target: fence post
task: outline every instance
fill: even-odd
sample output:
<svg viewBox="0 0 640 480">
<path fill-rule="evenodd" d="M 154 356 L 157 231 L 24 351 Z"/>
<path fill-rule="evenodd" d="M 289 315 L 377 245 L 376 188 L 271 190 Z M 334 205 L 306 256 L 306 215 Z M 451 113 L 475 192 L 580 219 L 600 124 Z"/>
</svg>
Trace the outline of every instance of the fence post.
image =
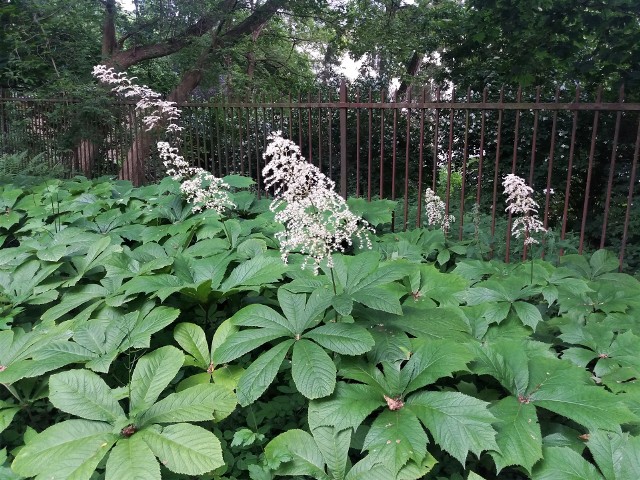
<svg viewBox="0 0 640 480">
<path fill-rule="evenodd" d="M 347 89 L 345 80 L 342 78 L 340 88 L 340 150 L 341 154 L 340 173 L 340 192 L 342 197 L 346 199 L 347 197 L 347 119 Z"/>
</svg>

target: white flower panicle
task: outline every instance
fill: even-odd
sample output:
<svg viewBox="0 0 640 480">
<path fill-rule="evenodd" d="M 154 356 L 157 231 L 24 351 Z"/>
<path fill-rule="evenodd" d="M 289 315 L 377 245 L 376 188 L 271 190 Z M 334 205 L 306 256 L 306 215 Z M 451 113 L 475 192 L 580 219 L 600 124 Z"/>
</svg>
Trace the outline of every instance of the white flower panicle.
<svg viewBox="0 0 640 480">
<path fill-rule="evenodd" d="M 446 215 L 446 207 L 445 203 L 431 188 L 427 188 L 425 192 L 425 208 L 427 219 L 427 224 L 431 226 L 439 226 L 446 234 L 452 223 L 455 222 L 455 217 L 451 215 Z"/>
<path fill-rule="evenodd" d="M 179 150 L 165 141 L 158 141 L 157 148 L 166 170 L 167 174 L 176 180 L 182 182 L 180 188 L 189 203 L 193 204 L 193 211 L 197 212 L 203 209 L 212 209 L 220 213 L 235 206 L 229 195 L 229 186 L 221 179 L 200 167 L 191 167 L 184 157 L 179 154 Z M 112 90 L 126 98 L 138 98 L 135 109 L 146 113 L 142 120 L 148 132 L 163 122 L 167 134 L 174 134 L 179 132 L 183 129 L 175 122 L 180 118 L 181 110 L 177 108 L 176 103 L 163 100 L 159 94 L 148 87 L 133 84 L 134 77 L 130 78 L 124 73 L 119 73 L 103 65 L 96 65 L 93 70 L 93 75 L 102 82 L 114 86 Z"/>
<path fill-rule="evenodd" d="M 353 237 L 357 237 L 361 246 L 371 247 L 371 243 L 366 233 L 372 230 L 367 222 L 350 211 L 344 199 L 335 192 L 335 183 L 320 172 L 318 168 L 306 161 L 297 145 L 281 136 L 281 132 L 274 132 L 269 137 L 270 142 L 262 157 L 268 162 L 262 171 L 265 187 L 274 189 L 274 199 L 269 208 L 276 213 L 275 219 L 285 225 L 285 231 L 276 234 L 281 246 L 282 259 L 286 263 L 291 252 L 298 251 L 306 256 L 303 268 L 312 263 L 314 274 L 318 273 L 320 266 L 324 260 L 329 268 L 333 268 L 332 252 L 344 252 L 346 246 L 352 245 Z"/>
<path fill-rule="evenodd" d="M 512 232 L 517 239 L 523 236 L 525 245 L 531 245 L 539 243 L 531 234 L 546 231 L 537 215 L 539 205 L 532 197 L 533 189 L 525 184 L 524 179 L 514 174 L 509 174 L 504 177 L 503 185 L 505 195 L 507 195 L 507 206 L 506 211 L 517 217 L 513 221 L 512 228 Z"/>
</svg>

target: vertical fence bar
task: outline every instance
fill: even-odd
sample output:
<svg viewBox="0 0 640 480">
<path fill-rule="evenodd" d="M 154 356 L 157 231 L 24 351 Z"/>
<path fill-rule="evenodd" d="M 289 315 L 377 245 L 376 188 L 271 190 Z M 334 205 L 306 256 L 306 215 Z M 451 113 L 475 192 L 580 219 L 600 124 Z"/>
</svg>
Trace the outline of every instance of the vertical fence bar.
<svg viewBox="0 0 640 480">
<path fill-rule="evenodd" d="M 258 127 L 258 109 L 256 101 L 255 94 L 252 94 L 252 101 L 254 104 L 254 127 L 255 149 L 255 166 L 256 170 L 257 192 L 257 198 L 261 200 L 261 192 L 263 188 L 262 181 L 262 169 L 260 163 L 260 155 L 258 141 L 259 136 L 258 135 L 259 130 Z M 268 195 L 265 187 L 265 195 Z"/>
<path fill-rule="evenodd" d="M 307 106 L 307 135 L 309 147 L 308 145 L 308 162 L 312 164 L 313 162 L 312 139 L 312 110 L 310 106 Z M 308 93 L 307 98 L 307 103 L 310 104 L 311 102 L 311 95 L 312 94 Z"/>
<path fill-rule="evenodd" d="M 466 101 L 467 105 L 465 109 L 465 125 L 464 142 L 463 153 L 462 176 L 460 200 L 460 209 L 459 240 L 462 241 L 463 235 L 465 204 L 465 199 L 467 171 L 468 148 L 470 117 L 469 105 L 471 98 L 471 90 L 469 86 L 467 92 Z"/>
<path fill-rule="evenodd" d="M 449 214 L 450 198 L 451 184 L 452 164 L 453 146 L 454 136 L 453 137 L 454 114 L 453 105 L 450 110 L 449 123 L 450 123 L 449 128 L 448 151 L 447 154 L 447 174 L 445 210 L 445 215 L 448 216 Z M 452 89 L 451 104 L 455 103 L 455 86 Z"/>
<path fill-rule="evenodd" d="M 318 167 L 321 172 L 322 166 L 322 116 L 323 118 L 322 112 L 322 108 L 318 106 Z M 321 102 L 321 93 L 322 92 L 318 91 L 318 104 L 322 103 Z"/>
<path fill-rule="evenodd" d="M 360 163 L 360 108 L 358 107 L 354 110 L 356 110 L 356 197 L 360 197 L 361 166 Z M 356 103 L 360 104 L 360 88 L 357 88 L 356 93 Z"/>
<path fill-rule="evenodd" d="M 534 118 L 532 140 L 532 146 L 530 162 L 529 182 L 529 186 L 533 188 L 533 179 L 535 164 L 536 155 L 537 137 L 537 133 L 539 118 L 539 110 L 535 108 L 534 113 Z M 539 105 L 540 99 L 540 85 L 536 89 L 536 98 L 535 103 Z"/>
<path fill-rule="evenodd" d="M 630 175 L 630 179 L 624 225 L 621 245 L 619 257 L 619 271 L 622 271 L 625 250 L 627 241 L 629 224 L 631 212 L 631 208 L 633 203 L 634 188 L 636 179 L 637 165 L 640 152 L 640 118 L 639 116 L 638 128 L 637 132 L 631 171 Z"/>
<path fill-rule="evenodd" d="M 478 171 L 477 187 L 476 196 L 476 204 L 479 209 L 481 194 L 481 187 L 484 152 L 485 124 L 486 120 L 486 111 L 484 108 L 481 112 L 481 123 L 480 144 L 479 148 Z M 482 103 L 486 104 L 487 99 L 488 89 L 485 87 L 483 90 Z"/>
<path fill-rule="evenodd" d="M 409 169 L 410 165 L 409 161 L 410 153 L 410 138 L 411 116 L 411 108 L 408 106 L 406 114 L 407 122 L 406 131 L 405 154 L 405 170 L 404 193 L 404 215 L 403 230 L 406 231 L 408 223 L 409 197 Z M 410 106 L 411 104 L 412 86 L 408 86 L 406 101 Z"/>
<path fill-rule="evenodd" d="M 515 114 L 516 116 L 515 120 L 513 152 L 511 173 L 515 175 L 516 169 L 518 152 L 519 138 L 520 110 L 518 109 Z M 511 230 L 512 228 L 512 215 L 510 211 L 508 214 L 508 221 L 506 235 L 505 263 L 510 263 Z M 520 85 L 517 91 L 517 103 L 521 103 L 521 96 L 522 90 Z"/>
<path fill-rule="evenodd" d="M 421 225 L 422 201 L 423 170 L 424 166 L 423 148 L 424 142 L 424 124 L 425 110 L 426 88 L 422 87 L 422 94 L 420 112 L 420 128 L 419 151 L 418 180 L 418 198 L 417 207 L 416 226 L 418 229 Z"/>
<path fill-rule="evenodd" d="M 547 179 L 545 197 L 545 207 L 543 223 L 543 228 L 548 229 L 549 211 L 550 205 L 551 187 L 553 164 L 555 152 L 557 121 L 558 111 L 554 110 L 552 118 L 552 128 L 549 153 L 547 175 Z M 559 87 L 556 87 L 555 96 L 555 103 L 559 103 Z M 544 250 L 542 256 L 544 259 Z"/>
<path fill-rule="evenodd" d="M 575 109 L 573 117 L 572 133 L 571 137 L 570 148 L 567 171 L 567 177 L 565 189 L 565 196 L 561 234 L 561 239 L 564 240 L 566 235 L 566 229 L 569 203 L 571 179 L 573 164 L 578 118 L 578 111 Z M 579 103 L 580 88 L 578 85 L 576 88 L 575 104 Z M 563 249 L 560 249 L 560 257 L 564 253 Z"/>
<path fill-rule="evenodd" d="M 328 120 L 328 132 L 329 134 L 328 139 L 329 161 L 329 178 L 333 180 L 333 145 L 332 138 L 333 140 L 332 131 L 332 107 L 327 108 Z M 328 101 L 331 105 L 331 91 L 329 91 L 328 96 Z"/>
<path fill-rule="evenodd" d="M 501 140 L 503 116 L 504 98 L 504 86 L 502 86 L 500 92 L 500 109 L 498 115 L 496 149 L 494 172 L 492 206 L 492 224 L 491 228 L 492 244 L 490 256 L 493 257 L 494 248 L 493 243 L 493 239 L 495 235 L 497 199 L 497 194 L 499 175 L 499 164 L 501 149 Z"/>
<path fill-rule="evenodd" d="M 394 93 L 393 100 L 394 105 L 393 112 L 392 140 L 392 162 L 391 187 L 391 200 L 395 202 L 396 194 L 395 182 L 396 176 L 397 145 L 397 89 Z M 392 213 L 391 228 L 392 232 L 396 231 L 395 230 L 395 209 Z"/>
<path fill-rule="evenodd" d="M 341 196 L 345 199 L 347 198 L 347 174 L 348 170 L 347 165 L 347 103 L 347 90 L 346 81 L 343 79 L 340 86 L 340 148 L 341 152 L 340 179 Z"/>
<path fill-rule="evenodd" d="M 379 183 L 379 198 L 382 199 L 384 198 L 383 194 L 384 186 L 384 126 L 384 110 L 382 107 L 380 110 L 380 163 L 379 176 L 380 174 Z M 381 91 L 381 103 L 384 103 L 385 99 L 385 91 L 383 88 Z"/>
<path fill-rule="evenodd" d="M 373 147 L 372 142 L 373 135 L 372 134 L 372 116 L 373 112 L 372 101 L 372 90 L 369 86 L 368 104 L 369 102 L 368 113 L 368 161 L 367 184 L 367 199 L 370 203 L 372 192 L 372 169 L 373 165 L 372 160 Z"/>
<path fill-rule="evenodd" d="M 584 243 L 585 230 L 588 211 L 589 199 L 591 183 L 592 179 L 593 163 L 596 145 L 599 119 L 599 110 L 594 111 L 594 117 L 588 164 L 587 175 L 585 189 L 585 196 L 583 204 L 582 220 L 581 225 L 579 245 L 579 254 L 582 254 Z M 601 105 L 602 86 L 599 86 L 597 94 L 596 103 Z"/>
<path fill-rule="evenodd" d="M 614 130 L 614 135 L 610 163 L 606 197 L 603 217 L 603 221 L 600 245 L 600 249 L 604 248 L 610 205 L 615 167 L 616 161 L 619 136 L 620 124 L 622 115 L 622 111 L 618 110 L 616 114 L 616 120 Z M 621 85 L 619 92 L 619 103 L 623 103 L 624 99 L 624 85 Z"/>
<path fill-rule="evenodd" d="M 432 189 L 435 193 L 437 190 L 437 175 L 438 153 L 439 129 L 439 108 L 435 107 L 434 127 L 433 150 L 433 168 Z M 436 94 L 436 102 L 440 104 L 440 87 L 437 87 Z"/>
</svg>

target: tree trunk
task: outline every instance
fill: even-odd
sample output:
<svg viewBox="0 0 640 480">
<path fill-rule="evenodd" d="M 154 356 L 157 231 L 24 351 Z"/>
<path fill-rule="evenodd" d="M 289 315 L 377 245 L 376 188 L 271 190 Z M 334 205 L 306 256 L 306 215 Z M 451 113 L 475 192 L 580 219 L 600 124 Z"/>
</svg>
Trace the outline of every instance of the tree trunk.
<svg viewBox="0 0 640 480">
<path fill-rule="evenodd" d="M 105 17 L 103 25 L 102 38 L 102 57 L 106 59 L 112 56 L 117 47 L 115 23 L 116 11 L 116 0 L 105 0 Z"/>
</svg>

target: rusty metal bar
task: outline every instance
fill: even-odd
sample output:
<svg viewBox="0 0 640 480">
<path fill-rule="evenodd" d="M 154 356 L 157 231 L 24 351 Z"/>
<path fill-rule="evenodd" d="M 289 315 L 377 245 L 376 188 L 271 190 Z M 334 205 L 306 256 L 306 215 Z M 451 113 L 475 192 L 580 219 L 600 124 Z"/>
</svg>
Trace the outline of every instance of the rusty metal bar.
<svg viewBox="0 0 640 480">
<path fill-rule="evenodd" d="M 382 199 L 384 198 L 383 194 L 384 186 L 384 126 L 384 110 L 380 110 L 380 163 L 379 176 L 380 174 L 379 183 L 379 198 Z M 383 88 L 381 91 L 381 102 L 385 100 L 385 91 Z"/>
<path fill-rule="evenodd" d="M 313 150 L 312 133 L 312 109 L 307 107 L 307 127 L 308 149 L 308 157 L 307 159 L 309 163 L 313 163 L 313 155 L 312 148 Z M 308 92 L 308 100 L 310 103 L 310 98 L 311 94 Z"/>
<path fill-rule="evenodd" d="M 625 217 L 622 240 L 619 257 L 619 270 L 622 271 L 625 250 L 627 241 L 629 224 L 631 212 L 631 208 L 633 203 L 634 187 L 636 178 L 638 159 L 640 152 L 640 119 L 639 117 L 638 127 L 631 170 Z"/>
<path fill-rule="evenodd" d="M 462 241 L 463 235 L 464 216 L 465 208 L 465 199 L 467 170 L 468 152 L 469 131 L 470 119 L 470 114 L 469 110 L 465 110 L 465 128 L 463 154 L 462 176 L 460 200 L 459 235 L 459 240 Z M 471 96 L 470 86 L 467 90 L 467 103 L 470 102 Z"/>
<path fill-rule="evenodd" d="M 332 112 L 329 108 L 327 111 L 328 115 L 328 130 L 329 136 L 328 140 L 329 160 L 329 166 L 328 177 L 333 180 L 333 147 L 332 116 Z M 331 91 L 329 91 L 328 98 L 331 103 Z"/>
<path fill-rule="evenodd" d="M 515 174 L 517 161 L 519 140 L 520 110 L 516 110 L 516 114 L 514 130 L 514 139 L 511 174 Z M 508 215 L 508 219 L 506 235 L 505 262 L 509 264 L 510 260 L 511 234 L 512 224 L 512 215 L 509 211 Z M 521 100 L 522 89 L 519 85 L 517 92 L 517 102 L 520 104 Z"/>
<path fill-rule="evenodd" d="M 393 114 L 392 139 L 392 157 L 391 190 L 391 200 L 395 202 L 396 196 L 395 180 L 396 178 L 397 142 L 397 109 L 393 109 Z M 395 230 L 395 209 L 392 213 L 391 228 L 392 232 L 396 231 Z M 393 97 L 394 99 L 394 103 L 397 103 L 397 90 L 396 90 Z"/>
<path fill-rule="evenodd" d="M 345 80 L 343 79 L 340 86 L 340 100 L 344 107 L 340 109 L 340 148 L 341 152 L 340 179 L 340 187 L 342 198 L 347 199 L 347 170 L 348 172 L 347 163 L 347 109 L 346 104 L 348 100 L 347 97 L 347 89 Z"/>
<path fill-rule="evenodd" d="M 481 192 L 482 172 L 484 156 L 485 123 L 486 121 L 486 110 L 483 109 L 481 113 L 481 125 L 480 144 L 479 149 L 478 172 L 477 188 L 476 197 L 476 205 L 480 205 Z M 487 103 L 486 102 L 488 90 L 486 87 L 483 90 L 483 103 Z"/>
<path fill-rule="evenodd" d="M 321 108 L 318 108 L 318 167 L 321 172 L 322 169 L 322 117 L 323 117 Z M 320 102 L 321 98 L 321 94 L 318 90 L 318 98 Z"/>
<path fill-rule="evenodd" d="M 439 109 L 435 108 L 434 128 L 433 149 L 433 166 L 432 185 L 432 189 L 435 193 L 437 190 L 437 181 L 438 173 L 437 175 L 438 152 L 439 128 Z M 438 87 L 436 91 L 436 97 L 437 103 L 440 103 L 440 88 Z"/>
<path fill-rule="evenodd" d="M 573 114 L 573 122 L 568 163 L 567 172 L 567 177 L 565 191 L 565 196 L 561 234 L 561 239 L 564 240 L 566 235 L 566 229 L 568 212 L 571 180 L 575 147 L 578 118 L 578 111 L 576 110 Z M 576 92 L 575 101 L 579 102 L 580 87 L 576 86 Z M 563 249 L 560 249 L 559 255 L 562 256 L 564 252 Z"/>
<path fill-rule="evenodd" d="M 620 125 L 622 114 L 619 110 L 616 115 L 616 121 L 614 129 L 614 135 L 609 171 L 609 176 L 607 186 L 607 191 L 603 216 L 603 224 L 600 245 L 600 249 L 604 248 L 605 242 L 609 211 L 612 192 L 613 181 L 615 169 L 619 136 Z M 619 92 L 619 101 L 621 104 L 624 100 L 624 85 L 621 85 Z"/>
<path fill-rule="evenodd" d="M 494 170 L 494 178 L 492 204 L 492 224 L 491 228 L 492 244 L 490 255 L 492 259 L 494 250 L 493 243 L 493 239 L 495 235 L 496 215 L 498 182 L 499 178 L 499 164 L 501 148 L 502 120 L 503 122 L 503 111 L 499 109 L 497 126 L 498 128 L 497 132 L 496 151 Z M 504 85 L 500 90 L 500 102 L 503 103 L 504 99 Z"/>
<path fill-rule="evenodd" d="M 361 167 L 360 162 L 360 109 L 356 109 L 356 197 L 360 196 Z M 360 88 L 357 88 L 356 93 L 356 100 L 359 104 L 360 100 Z"/>
<path fill-rule="evenodd" d="M 368 112 L 368 161 L 367 184 L 367 199 L 370 203 L 372 192 L 372 154 L 373 150 L 372 139 L 372 119 L 373 109 L 369 107 Z M 369 89 L 369 103 L 372 103 L 372 91 L 370 86 Z"/>
<path fill-rule="evenodd" d="M 588 213 L 589 197 L 592 178 L 593 164 L 597 138 L 599 117 L 600 112 L 596 110 L 594 116 L 590 149 L 585 190 L 585 196 L 583 205 L 583 209 L 578 253 L 582 254 L 583 249 L 587 215 Z M 602 86 L 600 86 L 597 93 L 597 103 L 601 102 L 602 92 Z"/>
<path fill-rule="evenodd" d="M 419 151 L 418 180 L 418 194 L 417 211 L 416 226 L 418 229 L 421 225 L 422 201 L 423 176 L 424 160 L 423 154 L 424 136 L 424 128 L 425 108 L 420 108 L 420 128 Z M 426 92 L 426 88 L 422 87 L 422 103 L 424 103 Z"/>
<path fill-rule="evenodd" d="M 449 215 L 450 196 L 451 186 L 452 163 L 453 143 L 454 138 L 453 136 L 454 114 L 454 110 L 452 107 L 450 111 L 449 122 L 449 138 L 448 142 L 447 163 L 447 174 L 445 210 L 445 215 Z M 455 88 L 456 87 L 452 88 L 451 101 L 452 105 L 455 101 Z"/>
<path fill-rule="evenodd" d="M 407 109 L 406 113 L 407 115 L 406 135 L 405 142 L 405 170 L 404 193 L 404 215 L 403 230 L 407 231 L 409 204 L 408 206 L 409 188 L 409 168 L 410 146 L 410 138 L 411 116 L 411 109 Z M 411 104 L 412 87 L 410 85 L 407 91 L 407 103 Z"/>
<path fill-rule="evenodd" d="M 545 197 L 545 207 L 543 223 L 544 228 L 548 229 L 548 221 L 550 204 L 551 188 L 552 173 L 555 150 L 557 123 L 557 119 L 558 111 L 554 111 L 552 119 L 552 129 L 548 164 L 547 179 Z M 559 101 L 559 87 L 556 87 L 555 96 L 555 100 Z M 544 258 L 544 251 L 542 255 Z"/>
</svg>

